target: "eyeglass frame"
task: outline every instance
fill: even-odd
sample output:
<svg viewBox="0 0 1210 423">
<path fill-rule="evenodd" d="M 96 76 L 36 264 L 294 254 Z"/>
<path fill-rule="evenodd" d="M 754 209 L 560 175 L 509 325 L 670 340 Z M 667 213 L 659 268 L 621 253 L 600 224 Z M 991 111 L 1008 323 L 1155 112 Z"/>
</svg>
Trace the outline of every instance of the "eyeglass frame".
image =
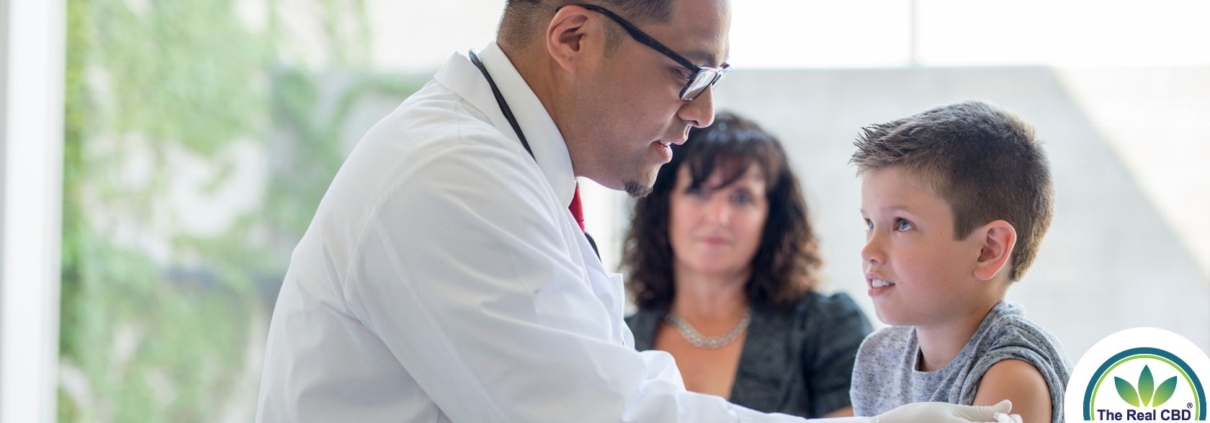
<svg viewBox="0 0 1210 423">
<path fill-rule="evenodd" d="M 708 89 L 710 89 L 730 71 L 731 66 L 725 63 L 719 68 L 699 66 L 660 42 L 614 12 L 600 6 L 589 4 L 570 4 L 559 7 L 556 11 L 567 6 L 578 6 L 601 14 L 609 18 L 618 24 L 636 41 L 662 54 L 676 62 L 687 70 L 692 72 L 686 84 L 682 89 L 679 96 L 683 102 L 692 102 Z M 690 88 L 694 86 L 697 79 L 704 72 L 714 72 L 714 78 L 700 90 L 697 94 L 690 98 L 686 98 Z"/>
</svg>

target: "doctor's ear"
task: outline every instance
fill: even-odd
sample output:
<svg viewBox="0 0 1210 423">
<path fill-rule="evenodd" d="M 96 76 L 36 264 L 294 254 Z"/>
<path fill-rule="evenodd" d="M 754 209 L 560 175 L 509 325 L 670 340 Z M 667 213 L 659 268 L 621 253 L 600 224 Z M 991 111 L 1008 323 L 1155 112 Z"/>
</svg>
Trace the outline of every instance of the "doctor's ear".
<svg viewBox="0 0 1210 423">
<path fill-rule="evenodd" d="M 992 279 L 1008 265 L 1017 239 L 1017 235 L 1012 225 L 1003 220 L 996 220 L 976 229 L 971 236 L 977 236 L 982 245 L 973 274 L 977 279 L 985 281 Z"/>
<path fill-rule="evenodd" d="M 567 71 L 573 72 L 589 57 L 586 52 L 604 49 L 607 29 L 603 27 L 602 22 L 593 12 L 579 6 L 569 5 L 561 8 L 556 12 L 549 25 L 545 34 L 544 40 L 548 53 L 554 62 Z"/>
</svg>

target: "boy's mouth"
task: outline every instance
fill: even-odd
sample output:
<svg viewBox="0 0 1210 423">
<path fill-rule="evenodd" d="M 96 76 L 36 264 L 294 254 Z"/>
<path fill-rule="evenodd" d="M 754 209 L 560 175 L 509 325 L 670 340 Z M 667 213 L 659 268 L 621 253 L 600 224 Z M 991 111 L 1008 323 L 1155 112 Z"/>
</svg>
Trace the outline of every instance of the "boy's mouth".
<svg viewBox="0 0 1210 423">
<path fill-rule="evenodd" d="M 879 275 L 873 274 L 867 274 L 867 282 L 869 286 L 868 295 L 872 297 L 876 297 L 884 293 L 895 286 L 895 283 L 889 281 L 884 279 Z"/>
</svg>

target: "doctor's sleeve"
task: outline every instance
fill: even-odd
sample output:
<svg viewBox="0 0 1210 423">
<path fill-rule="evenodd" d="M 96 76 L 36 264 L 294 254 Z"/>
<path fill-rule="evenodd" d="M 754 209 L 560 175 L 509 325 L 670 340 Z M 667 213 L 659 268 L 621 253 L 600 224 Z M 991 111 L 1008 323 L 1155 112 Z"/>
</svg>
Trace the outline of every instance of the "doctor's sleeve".
<svg viewBox="0 0 1210 423">
<path fill-rule="evenodd" d="M 357 256 L 343 292 L 356 317 L 376 334 L 411 376 L 452 421 L 460 422 L 716 422 L 767 421 L 802 422 L 790 416 L 761 414 L 730 404 L 721 398 L 686 392 L 670 355 L 663 353 L 640 353 L 609 338 L 618 325 L 592 291 L 583 267 L 574 262 L 557 224 L 568 217 L 552 214 L 542 174 L 530 164 L 517 161 L 515 152 L 499 147 L 456 145 L 401 172 L 378 205 L 359 240 Z"/>
</svg>

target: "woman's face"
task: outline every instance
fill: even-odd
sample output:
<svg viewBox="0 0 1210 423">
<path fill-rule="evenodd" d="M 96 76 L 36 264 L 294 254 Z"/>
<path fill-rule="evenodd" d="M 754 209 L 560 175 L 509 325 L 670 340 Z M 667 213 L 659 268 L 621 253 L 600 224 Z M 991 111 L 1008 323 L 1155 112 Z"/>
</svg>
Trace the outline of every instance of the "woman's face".
<svg viewBox="0 0 1210 423">
<path fill-rule="evenodd" d="M 724 175 L 716 169 L 697 189 L 690 189 L 691 176 L 687 165 L 682 164 L 677 173 L 676 184 L 670 196 L 670 240 L 676 267 L 696 273 L 719 273 L 726 274 L 748 272 L 761 240 L 764 225 L 768 215 L 767 187 L 761 168 L 755 164 L 746 169 L 741 177 L 729 185 L 720 187 Z"/>
</svg>

